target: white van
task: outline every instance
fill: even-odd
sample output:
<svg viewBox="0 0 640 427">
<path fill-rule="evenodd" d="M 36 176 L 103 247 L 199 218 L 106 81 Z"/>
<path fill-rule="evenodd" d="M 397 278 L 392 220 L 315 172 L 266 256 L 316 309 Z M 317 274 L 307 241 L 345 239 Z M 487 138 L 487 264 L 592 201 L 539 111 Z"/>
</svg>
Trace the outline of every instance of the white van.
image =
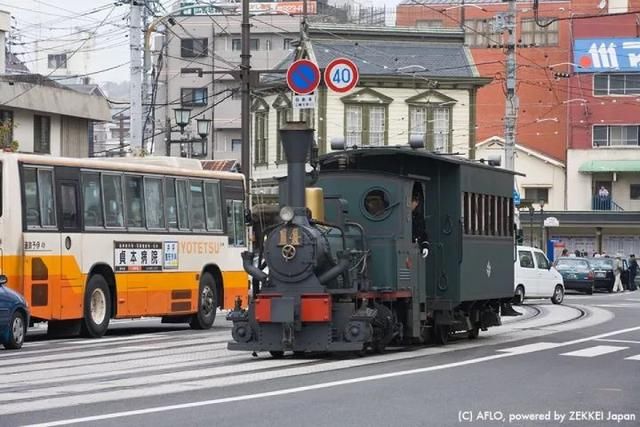
<svg viewBox="0 0 640 427">
<path fill-rule="evenodd" d="M 564 284 L 562 275 L 555 269 L 542 251 L 536 248 L 524 246 L 518 246 L 515 264 L 514 301 L 515 304 L 521 304 L 525 298 L 550 298 L 554 304 L 561 304 L 564 298 Z"/>
</svg>

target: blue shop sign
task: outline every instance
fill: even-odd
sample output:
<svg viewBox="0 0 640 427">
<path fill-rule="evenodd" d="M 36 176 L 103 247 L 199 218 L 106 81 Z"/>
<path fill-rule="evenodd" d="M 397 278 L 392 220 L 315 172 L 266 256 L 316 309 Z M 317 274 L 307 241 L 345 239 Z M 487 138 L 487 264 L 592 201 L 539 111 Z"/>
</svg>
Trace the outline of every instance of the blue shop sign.
<svg viewBox="0 0 640 427">
<path fill-rule="evenodd" d="M 601 38 L 597 39 L 576 39 L 574 42 L 574 73 L 615 72 L 640 71 L 640 38 Z"/>
<path fill-rule="evenodd" d="M 513 191 L 513 202 L 516 207 L 520 205 L 521 203 L 521 198 L 519 193 L 515 188 Z"/>
</svg>

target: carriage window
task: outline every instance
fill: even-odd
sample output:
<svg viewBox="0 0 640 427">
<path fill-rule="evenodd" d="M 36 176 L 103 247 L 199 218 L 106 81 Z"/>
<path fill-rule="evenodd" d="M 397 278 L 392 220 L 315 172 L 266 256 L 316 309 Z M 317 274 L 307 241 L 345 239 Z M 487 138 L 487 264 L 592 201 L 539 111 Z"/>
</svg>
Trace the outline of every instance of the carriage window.
<svg viewBox="0 0 640 427">
<path fill-rule="evenodd" d="M 177 204 L 175 182 L 175 178 L 167 178 L 165 181 L 165 198 L 167 222 L 169 228 L 178 229 Z"/>
<path fill-rule="evenodd" d="M 113 175 L 103 175 L 102 178 L 103 198 L 104 202 L 103 204 L 105 212 L 105 223 L 107 227 L 124 227 L 123 204 L 121 181 L 121 177 Z"/>
<path fill-rule="evenodd" d="M 136 177 L 126 176 L 125 181 L 126 191 L 125 195 L 126 203 L 127 225 L 129 227 L 134 227 L 139 228 L 144 227 L 144 222 L 143 220 L 144 216 L 142 198 L 142 177 Z"/>
<path fill-rule="evenodd" d="M 144 185 L 145 208 L 147 228 L 160 229 L 165 228 L 164 219 L 163 199 L 162 188 L 162 180 L 158 178 L 144 178 Z"/>
<path fill-rule="evenodd" d="M 86 227 L 103 227 L 103 222 L 100 181 L 99 174 L 83 174 L 82 180 L 83 190 L 83 202 L 84 222 Z"/>
<path fill-rule="evenodd" d="M 188 206 L 188 202 L 187 181 L 179 180 L 177 183 L 177 191 L 178 213 L 179 229 L 183 230 L 185 229 L 189 229 Z"/>
<path fill-rule="evenodd" d="M 50 170 L 38 170 L 38 185 L 40 201 L 41 217 L 41 225 L 44 227 L 56 226 L 55 210 L 53 186 L 53 172 Z"/>
<path fill-rule="evenodd" d="M 389 208 L 390 204 L 389 198 L 386 192 L 380 189 L 375 189 L 370 191 L 365 195 L 364 202 L 364 206 L 367 213 L 372 217 L 378 219 L 383 217 L 388 212 L 387 208 Z"/>
<path fill-rule="evenodd" d="M 34 169 L 27 169 L 25 168 L 23 172 L 24 188 L 26 211 L 26 218 L 27 226 L 40 226 L 40 209 L 38 200 L 37 175 L 37 171 Z"/>
<path fill-rule="evenodd" d="M 471 195 L 467 192 L 463 192 L 463 212 L 464 230 L 464 234 L 469 234 L 471 230 L 471 216 L 470 197 Z"/>
<path fill-rule="evenodd" d="M 498 236 L 502 236 L 504 235 L 503 226 L 503 204 L 504 198 L 499 196 L 497 198 L 497 207 L 496 211 L 497 213 L 496 217 L 497 227 L 497 234 Z"/>
<path fill-rule="evenodd" d="M 219 183 L 207 182 L 205 184 L 205 198 L 206 206 L 207 228 L 209 230 L 222 230 L 222 216 L 220 198 Z"/>
<path fill-rule="evenodd" d="M 190 181 L 191 203 L 191 218 L 192 228 L 195 230 L 205 230 L 205 209 L 204 202 L 203 185 L 202 181 Z"/>
</svg>

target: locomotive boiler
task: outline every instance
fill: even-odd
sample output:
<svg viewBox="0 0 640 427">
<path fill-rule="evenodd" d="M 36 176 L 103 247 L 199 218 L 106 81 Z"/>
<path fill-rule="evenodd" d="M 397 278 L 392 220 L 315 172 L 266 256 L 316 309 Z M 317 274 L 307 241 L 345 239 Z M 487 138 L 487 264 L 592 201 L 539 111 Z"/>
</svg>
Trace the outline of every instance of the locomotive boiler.
<svg viewBox="0 0 640 427">
<path fill-rule="evenodd" d="M 226 316 L 233 322 L 230 350 L 267 351 L 279 358 L 287 351 L 308 352 L 381 351 L 391 343 L 402 345 L 430 341 L 445 344 L 451 334 L 465 332 L 469 338 L 476 338 L 480 330 L 500 324 L 500 307 L 513 297 L 513 277 L 514 243 L 512 190 L 514 177 L 511 172 L 452 156 L 434 154 L 415 147 L 334 148 L 333 152 L 320 158 L 315 188 L 306 190 L 305 164 L 313 143 L 313 132 L 302 123 L 290 123 L 280 132 L 289 173 L 281 188 L 281 206 L 279 222 L 265 231 L 266 237 L 258 253 L 243 252 L 243 265 L 254 283 L 247 310 L 238 306 Z M 430 246 L 429 256 L 424 259 L 420 241 L 416 242 L 412 227 L 417 215 L 424 223 Z"/>
</svg>

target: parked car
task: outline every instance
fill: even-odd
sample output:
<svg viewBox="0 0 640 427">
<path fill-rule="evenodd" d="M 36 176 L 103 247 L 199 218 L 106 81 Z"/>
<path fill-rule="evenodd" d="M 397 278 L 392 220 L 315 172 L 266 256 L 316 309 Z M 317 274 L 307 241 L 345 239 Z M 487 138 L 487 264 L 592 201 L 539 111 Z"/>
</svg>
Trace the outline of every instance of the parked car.
<svg viewBox="0 0 640 427">
<path fill-rule="evenodd" d="M 606 289 L 610 294 L 613 290 L 615 279 L 614 272 L 615 258 L 606 258 L 602 257 L 600 258 L 589 258 L 588 260 L 594 272 L 595 285 L 595 289 Z M 621 280 L 625 289 L 628 287 L 629 281 L 629 273 L 627 259 L 622 259 L 623 269 L 621 276 Z"/>
<path fill-rule="evenodd" d="M 7 277 L 0 274 L 0 343 L 7 349 L 18 349 L 22 347 L 27 330 L 27 326 L 29 322 L 29 312 L 25 300 L 22 296 L 6 286 L 7 282 Z"/>
<path fill-rule="evenodd" d="M 590 264 L 587 259 L 572 257 L 560 257 L 555 261 L 554 265 L 563 277 L 565 290 L 575 290 L 587 293 L 588 294 L 593 294 L 595 287 L 594 273 Z"/>
<path fill-rule="evenodd" d="M 563 302 L 565 292 L 563 277 L 551 264 L 544 253 L 540 250 L 536 248 L 523 246 L 517 246 L 517 257 L 515 262 L 514 303 L 521 304 L 525 298 L 550 298 L 554 304 L 559 304 Z"/>
</svg>

